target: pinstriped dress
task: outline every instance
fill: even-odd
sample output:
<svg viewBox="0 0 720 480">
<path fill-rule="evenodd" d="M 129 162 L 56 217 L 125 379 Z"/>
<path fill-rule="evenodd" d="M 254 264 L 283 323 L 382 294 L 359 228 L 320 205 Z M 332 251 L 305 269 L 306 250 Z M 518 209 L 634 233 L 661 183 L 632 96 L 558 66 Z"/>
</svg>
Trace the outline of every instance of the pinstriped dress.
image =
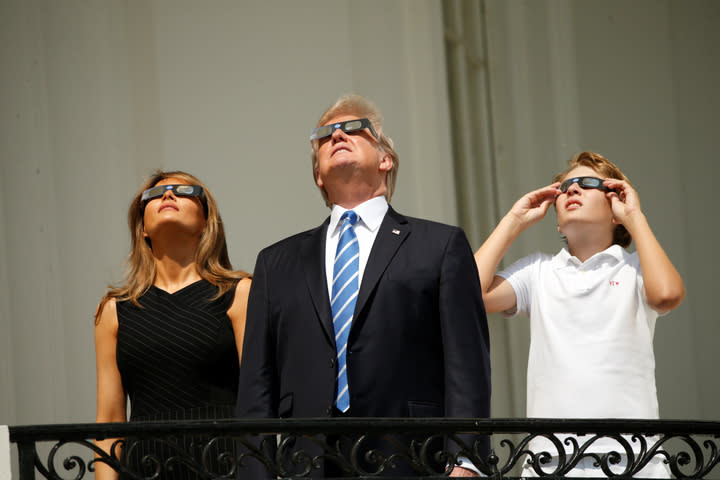
<svg viewBox="0 0 720 480">
<path fill-rule="evenodd" d="M 233 300 L 234 290 L 228 292 L 218 299 L 211 300 L 217 293 L 217 287 L 203 279 L 171 294 L 153 286 L 139 300 L 141 308 L 128 301 L 118 303 L 117 361 L 124 388 L 130 399 L 131 421 L 191 420 L 233 418 L 237 392 L 239 368 L 237 351 L 231 322 L 226 313 Z M 151 459 L 142 460 L 149 453 L 160 461 L 160 478 L 184 480 L 200 478 L 186 462 L 172 459 L 175 446 L 161 442 L 145 441 L 134 443 L 129 439 L 124 455 L 128 467 L 144 477 L 153 476 L 158 465 Z M 170 439 L 190 453 L 198 465 L 203 465 L 199 445 L 209 439 L 194 437 Z M 206 456 L 205 468 L 220 474 L 227 472 L 217 461 L 217 454 Z M 225 442 L 221 442 L 220 448 L 232 447 Z"/>
</svg>

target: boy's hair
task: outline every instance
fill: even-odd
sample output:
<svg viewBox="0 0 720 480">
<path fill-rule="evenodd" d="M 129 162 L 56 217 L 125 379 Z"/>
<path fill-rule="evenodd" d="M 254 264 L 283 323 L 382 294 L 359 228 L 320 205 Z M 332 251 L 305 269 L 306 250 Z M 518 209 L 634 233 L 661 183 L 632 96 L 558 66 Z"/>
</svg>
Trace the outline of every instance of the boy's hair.
<svg viewBox="0 0 720 480">
<path fill-rule="evenodd" d="M 611 178 L 623 180 L 630 183 L 629 179 L 625 175 L 616 165 L 598 153 L 588 151 L 584 151 L 572 157 L 568 163 L 568 168 L 563 172 L 556 174 L 553 179 L 553 182 L 559 182 L 572 170 L 578 167 L 583 166 L 591 168 L 603 178 Z M 624 248 L 628 247 L 632 241 L 631 235 L 623 225 L 619 224 L 615 229 L 613 235 L 613 244 L 617 244 Z"/>
</svg>

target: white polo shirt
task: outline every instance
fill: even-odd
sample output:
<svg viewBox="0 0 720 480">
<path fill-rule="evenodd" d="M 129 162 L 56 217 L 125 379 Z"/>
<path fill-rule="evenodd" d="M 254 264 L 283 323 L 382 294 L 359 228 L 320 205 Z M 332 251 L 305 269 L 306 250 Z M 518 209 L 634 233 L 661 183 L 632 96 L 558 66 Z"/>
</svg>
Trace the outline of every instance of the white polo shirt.
<svg viewBox="0 0 720 480">
<path fill-rule="evenodd" d="M 530 316 L 531 334 L 527 381 L 527 417 L 564 418 L 659 418 L 655 379 L 655 362 L 652 344 L 657 313 L 648 306 L 643 296 L 643 280 L 637 253 L 630 254 L 616 244 L 604 251 L 598 253 L 583 263 L 564 249 L 554 256 L 538 253 L 525 257 L 498 274 L 510 282 L 516 294 L 517 310 Z"/>
</svg>

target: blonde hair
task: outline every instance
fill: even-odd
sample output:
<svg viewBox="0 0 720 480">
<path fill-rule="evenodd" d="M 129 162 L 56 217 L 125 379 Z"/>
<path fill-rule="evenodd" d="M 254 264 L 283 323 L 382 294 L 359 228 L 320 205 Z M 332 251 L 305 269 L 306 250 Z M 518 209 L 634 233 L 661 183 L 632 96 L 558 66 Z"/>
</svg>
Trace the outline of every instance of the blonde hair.
<svg viewBox="0 0 720 480">
<path fill-rule="evenodd" d="M 625 175 L 616 165 L 600 154 L 588 151 L 584 151 L 575 155 L 569 160 L 567 169 L 563 172 L 556 174 L 553 179 L 553 182 L 559 182 L 572 170 L 578 167 L 583 166 L 590 168 L 596 172 L 603 178 L 610 178 L 623 180 L 630 183 L 629 179 Z M 617 244 L 625 248 L 631 244 L 632 238 L 630 234 L 624 226 L 620 224 L 616 226 L 613 235 L 613 244 Z"/>
<path fill-rule="evenodd" d="M 386 175 L 386 198 L 389 203 L 393 194 L 397 177 L 399 165 L 399 157 L 394 148 L 392 139 L 383 132 L 383 117 L 381 112 L 372 102 L 357 94 L 348 94 L 341 97 L 323 113 L 316 125 L 318 127 L 326 125 L 331 118 L 341 115 L 352 115 L 362 119 L 367 117 L 378 135 L 377 141 L 379 150 L 390 155 L 393 162 L 392 168 Z M 312 151 L 311 155 L 313 180 L 315 181 L 316 172 L 319 167 L 318 152 L 319 140 L 311 141 Z M 322 187 L 320 191 L 327 206 L 332 206 L 326 190 Z"/>
<path fill-rule="evenodd" d="M 206 226 L 201 235 L 195 258 L 195 263 L 202 278 L 218 287 L 217 299 L 234 287 L 239 280 L 250 275 L 246 272 L 232 269 L 228 254 L 223 224 L 214 198 L 205 185 L 193 175 L 180 171 L 164 171 L 157 170 L 143 184 L 131 201 L 128 213 L 128 224 L 131 236 L 131 250 L 126 262 L 128 267 L 125 282 L 120 286 L 109 286 L 97 309 L 95 321 L 97 322 L 105 304 L 111 299 L 122 301 L 128 300 L 141 307 L 138 300 L 152 285 L 156 274 L 156 263 L 149 240 L 144 235 L 144 206 L 141 200 L 142 192 L 163 180 L 170 178 L 176 178 L 192 185 L 197 185 L 203 188 L 206 205 Z"/>
</svg>

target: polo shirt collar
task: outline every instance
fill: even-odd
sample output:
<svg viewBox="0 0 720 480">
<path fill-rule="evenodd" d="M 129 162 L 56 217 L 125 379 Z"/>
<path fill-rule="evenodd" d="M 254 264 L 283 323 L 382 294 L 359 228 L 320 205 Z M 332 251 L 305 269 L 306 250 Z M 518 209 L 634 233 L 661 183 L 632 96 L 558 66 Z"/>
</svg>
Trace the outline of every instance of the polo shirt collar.
<svg viewBox="0 0 720 480">
<path fill-rule="evenodd" d="M 623 260 L 624 254 L 624 250 L 620 245 L 614 244 L 604 250 L 595 254 L 584 262 L 582 262 L 576 257 L 571 255 L 566 247 L 553 257 L 553 264 L 557 267 L 563 267 L 571 265 L 578 266 L 590 266 L 600 264 L 604 262 L 615 264 Z"/>
</svg>

